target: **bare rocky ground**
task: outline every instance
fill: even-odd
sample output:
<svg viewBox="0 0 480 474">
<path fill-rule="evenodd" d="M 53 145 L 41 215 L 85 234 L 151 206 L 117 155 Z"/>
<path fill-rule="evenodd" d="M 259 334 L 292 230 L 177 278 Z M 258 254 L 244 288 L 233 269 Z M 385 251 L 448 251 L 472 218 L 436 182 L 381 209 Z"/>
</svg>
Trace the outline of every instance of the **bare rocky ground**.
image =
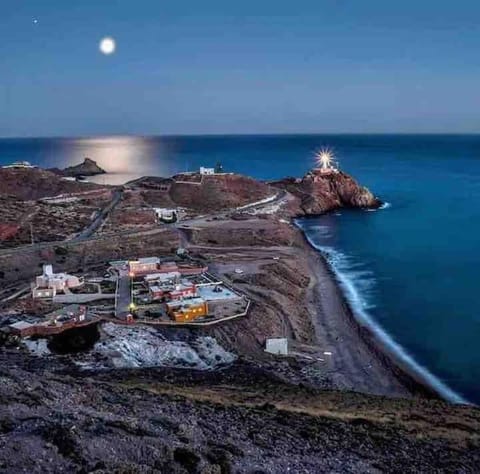
<svg viewBox="0 0 480 474">
<path fill-rule="evenodd" d="M 108 190 L 104 195 L 96 196 L 92 198 L 86 197 L 73 202 L 58 204 L 52 204 L 36 201 L 25 201 L 12 196 L 0 196 L 0 248 L 14 248 L 20 245 L 30 244 L 33 236 L 34 242 L 60 241 L 71 237 L 89 225 L 95 213 L 107 205 L 111 198 L 111 194 Z"/>
<path fill-rule="evenodd" d="M 275 473 L 294 472 L 391 473 L 446 472 L 459 473 L 478 472 L 480 416 L 476 409 L 449 405 L 437 401 L 388 399 L 346 392 L 318 391 L 298 385 L 286 384 L 257 366 L 243 361 L 221 372 L 200 372 L 153 369 L 113 371 L 100 374 L 81 374 L 60 363 L 53 372 L 45 360 L 31 361 L 18 352 L 14 354 L 2 353 L 0 395 L 0 468 L 3 472 L 56 473 L 60 472 L 133 473 Z"/>
</svg>

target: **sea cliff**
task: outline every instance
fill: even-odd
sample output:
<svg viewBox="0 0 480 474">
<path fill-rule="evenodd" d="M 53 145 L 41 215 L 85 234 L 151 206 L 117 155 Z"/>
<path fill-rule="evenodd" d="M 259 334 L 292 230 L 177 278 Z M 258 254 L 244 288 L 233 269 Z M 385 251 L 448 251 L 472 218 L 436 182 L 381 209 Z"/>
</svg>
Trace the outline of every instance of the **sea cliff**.
<svg viewBox="0 0 480 474">
<path fill-rule="evenodd" d="M 316 215 L 341 208 L 377 208 L 381 206 L 382 202 L 376 197 L 365 187 L 360 185 L 350 176 L 342 171 L 334 170 L 324 173 L 317 169 L 308 172 L 303 178 L 287 178 L 270 183 L 273 186 L 286 190 L 294 196 L 298 198 L 298 215 Z"/>
</svg>

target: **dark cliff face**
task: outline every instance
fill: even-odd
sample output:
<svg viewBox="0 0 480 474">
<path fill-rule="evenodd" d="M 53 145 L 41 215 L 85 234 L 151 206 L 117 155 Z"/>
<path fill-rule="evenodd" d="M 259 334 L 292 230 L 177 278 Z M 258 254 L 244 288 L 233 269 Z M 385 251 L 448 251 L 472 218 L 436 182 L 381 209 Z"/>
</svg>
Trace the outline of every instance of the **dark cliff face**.
<svg viewBox="0 0 480 474">
<path fill-rule="evenodd" d="M 300 199 L 300 213 L 306 215 L 311 215 L 322 214 L 329 211 L 340 208 L 378 208 L 383 203 L 366 188 L 357 183 L 352 177 L 340 171 L 334 171 L 325 174 L 317 170 L 313 170 L 300 179 L 288 178 L 272 183 L 273 186 L 284 189 Z"/>
</svg>

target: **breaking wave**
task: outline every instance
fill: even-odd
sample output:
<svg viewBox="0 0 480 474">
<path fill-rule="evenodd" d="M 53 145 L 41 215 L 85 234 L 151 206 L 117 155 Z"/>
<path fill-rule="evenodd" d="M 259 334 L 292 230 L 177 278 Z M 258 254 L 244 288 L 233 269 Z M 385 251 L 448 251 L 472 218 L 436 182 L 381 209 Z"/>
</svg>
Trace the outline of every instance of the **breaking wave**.
<svg viewBox="0 0 480 474">
<path fill-rule="evenodd" d="M 411 373 L 416 375 L 444 398 L 452 403 L 466 404 L 470 403 L 451 389 L 427 369 L 420 364 L 375 321 L 368 311 L 375 308 L 373 291 L 376 283 L 373 272 L 362 269 L 363 265 L 355 261 L 350 257 L 329 246 L 322 246 L 315 243 L 305 228 L 298 221 L 297 223 L 311 246 L 317 250 L 325 257 L 337 280 L 348 302 L 357 321 L 368 328 L 395 357 L 403 364 L 408 367 Z M 328 237 L 330 233 L 327 226 L 310 226 L 307 230 L 317 232 L 323 237 Z"/>
</svg>

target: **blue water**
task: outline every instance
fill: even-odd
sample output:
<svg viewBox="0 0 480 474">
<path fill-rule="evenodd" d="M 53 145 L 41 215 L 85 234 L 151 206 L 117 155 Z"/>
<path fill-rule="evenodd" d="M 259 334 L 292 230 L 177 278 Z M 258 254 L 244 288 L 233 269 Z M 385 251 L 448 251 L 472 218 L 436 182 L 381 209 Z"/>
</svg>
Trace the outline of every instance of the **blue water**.
<svg viewBox="0 0 480 474">
<path fill-rule="evenodd" d="M 270 136 L 131 138 L 0 140 L 0 163 L 25 159 L 41 166 L 67 166 L 88 155 L 113 174 L 97 178 L 109 182 L 121 182 L 144 174 L 169 175 L 179 171 L 197 169 L 200 165 L 211 166 L 220 160 L 226 170 L 247 174 L 262 179 L 274 179 L 288 175 L 301 176 L 313 165 L 312 155 L 316 148 L 326 145 L 334 149 L 342 169 L 351 174 L 390 204 L 388 208 L 374 212 L 347 211 L 304 221 L 302 225 L 313 244 L 329 252 L 334 266 L 349 289 L 351 301 L 356 310 L 379 324 L 406 354 L 467 400 L 480 403 L 480 280 L 478 276 L 480 259 L 480 136 L 348 136 Z"/>
</svg>

